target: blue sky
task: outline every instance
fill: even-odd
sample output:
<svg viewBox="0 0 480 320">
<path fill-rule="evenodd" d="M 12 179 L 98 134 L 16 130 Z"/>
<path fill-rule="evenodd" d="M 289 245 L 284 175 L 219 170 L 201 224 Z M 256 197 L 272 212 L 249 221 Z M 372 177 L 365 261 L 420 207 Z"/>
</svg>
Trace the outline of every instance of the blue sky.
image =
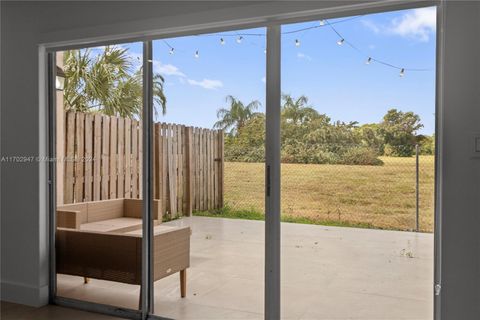
<svg viewBox="0 0 480 320">
<path fill-rule="evenodd" d="M 360 53 L 346 44 L 340 46 L 336 43 L 339 37 L 328 25 L 302 32 L 282 35 L 282 91 L 297 97 L 303 94 L 309 98 L 310 105 L 335 120 L 356 121 L 363 123 L 379 122 L 388 109 L 394 108 L 419 114 L 425 127 L 420 133 L 430 134 L 434 132 L 435 80 L 435 8 L 424 8 L 361 16 L 346 21 L 342 18 L 329 20 L 340 34 L 362 52 Z M 246 103 L 258 99 L 262 104 L 261 112 L 265 109 L 265 36 L 243 36 L 241 43 L 237 43 L 237 33 L 266 33 L 264 28 L 233 32 L 167 39 L 168 45 L 162 40 L 154 41 L 154 71 L 159 72 L 165 76 L 165 91 L 167 98 L 167 114 L 156 120 L 210 128 L 216 121 L 216 109 L 226 107 L 225 96 L 232 95 Z M 305 23 L 286 25 L 282 27 L 282 33 L 313 26 L 319 26 L 319 20 Z M 373 62 L 367 65 L 365 61 L 369 56 L 406 69 L 404 78 L 399 76 L 399 70 Z M 141 44 L 129 44 L 131 55 L 141 54 Z M 169 45 L 174 47 L 174 54 L 169 54 Z M 407 70 L 410 68 L 427 70 L 418 72 Z M 294 45 L 297 38 L 301 46 Z M 225 45 L 219 41 L 223 37 Z M 199 57 L 194 57 L 198 49 Z"/>
</svg>

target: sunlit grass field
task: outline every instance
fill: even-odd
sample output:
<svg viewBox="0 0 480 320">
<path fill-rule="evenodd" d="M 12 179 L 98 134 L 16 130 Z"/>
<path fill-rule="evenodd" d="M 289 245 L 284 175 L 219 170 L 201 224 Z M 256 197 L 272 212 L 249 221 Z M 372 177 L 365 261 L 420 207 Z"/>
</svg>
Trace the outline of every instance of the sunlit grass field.
<svg viewBox="0 0 480 320">
<path fill-rule="evenodd" d="M 317 165 L 313 164 L 282 164 L 282 217 L 284 221 L 306 223 L 402 230 L 413 230 L 415 226 L 415 158 L 403 158 L 383 157 L 384 166 Z M 241 218 L 262 219 L 264 210 L 264 163 L 251 163 L 225 162 L 225 208 L 215 215 Z M 433 232 L 434 174 L 434 156 L 421 156 L 419 170 L 420 231 Z"/>
</svg>

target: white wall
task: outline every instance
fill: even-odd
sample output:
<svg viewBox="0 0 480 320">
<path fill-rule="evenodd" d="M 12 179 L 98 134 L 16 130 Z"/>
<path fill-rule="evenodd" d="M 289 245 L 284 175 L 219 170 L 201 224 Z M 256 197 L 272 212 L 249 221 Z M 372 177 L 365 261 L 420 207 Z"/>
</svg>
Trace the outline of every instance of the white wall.
<svg viewBox="0 0 480 320">
<path fill-rule="evenodd" d="M 322 7 L 343 6 L 360 1 L 282 2 L 269 3 L 261 2 L 130 2 L 121 1 L 100 3 L 68 2 L 1 2 L 1 156 L 19 155 L 34 156 L 45 153 L 45 111 L 39 105 L 39 44 L 91 38 L 104 39 L 127 34 L 134 36 L 150 34 L 152 30 L 200 25 L 206 26 L 217 21 L 238 19 L 238 25 L 245 23 L 245 18 L 256 18 L 251 21 L 269 20 L 271 15 Z M 472 131 L 480 131 L 480 95 L 479 67 L 480 48 L 478 37 L 480 30 L 480 4 L 455 1 L 446 6 L 445 62 L 445 102 L 442 194 L 444 249 L 442 253 L 443 285 L 441 306 L 447 319 L 474 319 L 479 317 L 480 257 L 478 229 L 480 208 L 480 160 L 470 159 L 468 142 Z M 48 282 L 48 266 L 47 229 L 44 172 L 45 166 L 38 163 L 3 163 L 1 169 L 1 296 L 5 300 L 41 306 L 47 302 Z"/>
<path fill-rule="evenodd" d="M 467 154 L 472 149 L 471 133 L 480 131 L 480 45 L 479 41 L 480 29 L 480 3 L 471 1 L 465 2 L 451 1 L 446 8 L 445 33 L 444 96 L 443 167 L 443 185 L 441 205 L 443 210 L 442 228 L 443 236 L 442 265 L 443 277 L 441 306 L 443 313 L 447 315 L 446 319 L 480 319 L 480 196 L 480 158 L 474 159 Z"/>
</svg>

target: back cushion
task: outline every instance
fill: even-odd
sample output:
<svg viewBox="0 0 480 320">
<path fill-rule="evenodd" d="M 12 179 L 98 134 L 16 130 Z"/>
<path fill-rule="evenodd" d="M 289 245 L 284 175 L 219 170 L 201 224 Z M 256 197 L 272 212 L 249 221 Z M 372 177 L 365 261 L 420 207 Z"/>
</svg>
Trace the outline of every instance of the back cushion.
<svg viewBox="0 0 480 320">
<path fill-rule="evenodd" d="M 124 199 L 124 213 L 125 217 L 128 217 L 142 219 L 143 213 L 143 206 L 142 199 Z M 162 215 L 160 212 L 161 208 L 160 207 L 160 200 L 155 200 L 154 198 L 153 202 L 152 219 L 156 220 L 160 220 L 162 219 Z"/>
<path fill-rule="evenodd" d="M 125 199 L 124 202 L 124 208 L 125 216 L 128 217 L 142 219 L 142 212 L 143 204 L 141 199 Z"/>
<path fill-rule="evenodd" d="M 124 199 L 114 199 L 110 200 L 106 200 L 87 202 L 88 210 L 88 215 L 87 222 L 93 222 L 111 219 L 123 217 L 123 205 Z"/>
</svg>

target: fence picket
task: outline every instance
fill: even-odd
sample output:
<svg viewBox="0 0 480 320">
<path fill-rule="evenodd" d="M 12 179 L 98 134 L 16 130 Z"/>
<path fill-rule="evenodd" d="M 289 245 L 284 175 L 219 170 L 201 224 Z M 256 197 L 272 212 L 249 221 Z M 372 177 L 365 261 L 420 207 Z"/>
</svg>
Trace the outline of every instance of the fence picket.
<svg viewBox="0 0 480 320">
<path fill-rule="evenodd" d="M 219 143 L 218 143 L 220 150 L 219 154 L 220 162 L 219 160 L 220 165 L 219 176 L 219 207 L 223 209 L 224 203 L 224 134 L 223 130 L 219 130 Z"/>
<path fill-rule="evenodd" d="M 74 177 L 75 179 L 74 170 L 75 144 L 75 140 L 74 140 L 76 136 L 75 131 L 75 112 L 68 112 L 66 115 L 66 163 L 65 167 L 64 188 L 64 199 L 65 203 L 73 203 L 74 199 Z"/>
<path fill-rule="evenodd" d="M 85 137 L 84 118 L 85 118 L 83 113 L 77 113 L 76 116 L 75 145 L 75 176 L 74 183 L 75 181 L 74 195 L 74 202 L 83 202 L 84 200 L 83 188 L 84 180 L 84 135 Z"/>
<path fill-rule="evenodd" d="M 138 141 L 138 154 L 137 158 L 138 168 L 138 177 L 137 184 L 138 194 L 138 198 L 142 198 L 143 192 L 143 181 L 142 183 L 143 177 L 143 128 L 142 130 L 143 122 L 139 120 L 138 133 L 137 131 Z"/>
<path fill-rule="evenodd" d="M 131 175 L 131 197 L 134 198 L 138 198 L 138 173 L 139 165 L 137 160 L 138 158 L 138 121 L 134 120 L 132 120 L 132 135 L 131 139 L 132 144 L 131 167 L 132 174 Z"/>
<path fill-rule="evenodd" d="M 177 210 L 179 213 L 183 213 L 183 179 L 182 146 L 182 136 L 181 127 L 180 125 L 176 125 L 177 143 L 177 179 Z"/>
<path fill-rule="evenodd" d="M 85 138 L 84 147 L 85 153 L 84 151 L 85 156 L 84 167 L 84 197 L 85 201 L 90 201 L 93 199 L 92 194 L 92 169 L 93 161 L 92 163 L 93 153 L 93 117 L 89 114 L 85 114 Z"/>
<path fill-rule="evenodd" d="M 204 130 L 200 128 L 200 189 L 199 187 L 200 193 L 200 210 L 205 210 L 204 203 L 204 195 L 205 191 L 204 178 Z"/>
<path fill-rule="evenodd" d="M 125 145 L 125 130 L 124 125 L 126 120 L 122 118 L 118 118 L 117 131 L 117 151 L 118 149 L 117 158 L 118 159 L 117 166 L 117 197 L 119 198 L 124 197 L 125 192 L 124 189 L 124 178 L 125 174 L 124 170 L 125 156 L 124 143 Z"/>
<path fill-rule="evenodd" d="M 210 188 L 209 203 L 209 207 L 208 209 L 210 210 L 214 208 L 214 161 L 213 140 L 213 132 L 214 131 L 210 130 L 208 131 L 209 137 L 209 142 L 210 150 L 208 160 L 209 158 L 210 170 L 209 174 Z"/>
<path fill-rule="evenodd" d="M 117 198 L 117 160 L 118 162 L 117 153 L 117 117 L 110 117 L 110 149 L 109 153 L 110 157 L 109 174 L 109 199 Z"/>
<path fill-rule="evenodd" d="M 213 206 L 214 209 L 218 209 L 217 200 L 218 202 L 218 142 L 217 144 L 218 138 L 218 131 L 214 131 L 213 134 L 213 144 L 214 150 L 213 154 L 214 164 L 214 168 L 213 166 L 214 171 L 213 175 L 214 187 L 213 201 L 214 205 Z"/>
<path fill-rule="evenodd" d="M 93 200 L 97 201 L 101 199 L 101 162 L 102 154 L 101 150 L 102 144 L 102 117 L 99 115 L 94 115 L 94 129 L 93 162 Z"/>
<path fill-rule="evenodd" d="M 65 203 L 121 198 L 142 198 L 142 159 L 143 155 L 141 122 L 127 118 L 67 112 L 66 117 L 65 141 L 66 161 L 64 176 L 64 193 Z M 172 218 L 178 215 L 189 215 L 194 211 L 203 211 L 221 207 L 223 200 L 223 131 L 212 130 L 175 124 L 157 123 L 154 126 L 154 198 L 160 199 L 161 213 Z"/>
<path fill-rule="evenodd" d="M 124 186 L 125 184 L 124 191 L 124 197 L 126 198 L 130 198 L 132 197 L 131 192 L 131 163 L 132 159 L 131 150 L 131 140 L 132 124 L 130 119 L 126 117 L 125 122 L 125 165 Z"/>
<path fill-rule="evenodd" d="M 167 129 L 166 125 L 162 123 L 161 126 L 162 130 L 162 178 L 161 183 L 163 187 L 162 188 L 162 209 L 163 214 L 166 214 L 168 205 L 168 184 L 167 186 L 168 178 L 168 161 L 167 157 L 168 151 L 167 140 L 168 142 L 167 135 Z"/>
<path fill-rule="evenodd" d="M 102 166 L 101 177 L 102 175 L 101 182 L 101 200 L 109 199 L 109 160 L 109 156 L 110 148 L 109 150 L 110 126 L 110 117 L 103 117 L 102 126 Z"/>
</svg>

